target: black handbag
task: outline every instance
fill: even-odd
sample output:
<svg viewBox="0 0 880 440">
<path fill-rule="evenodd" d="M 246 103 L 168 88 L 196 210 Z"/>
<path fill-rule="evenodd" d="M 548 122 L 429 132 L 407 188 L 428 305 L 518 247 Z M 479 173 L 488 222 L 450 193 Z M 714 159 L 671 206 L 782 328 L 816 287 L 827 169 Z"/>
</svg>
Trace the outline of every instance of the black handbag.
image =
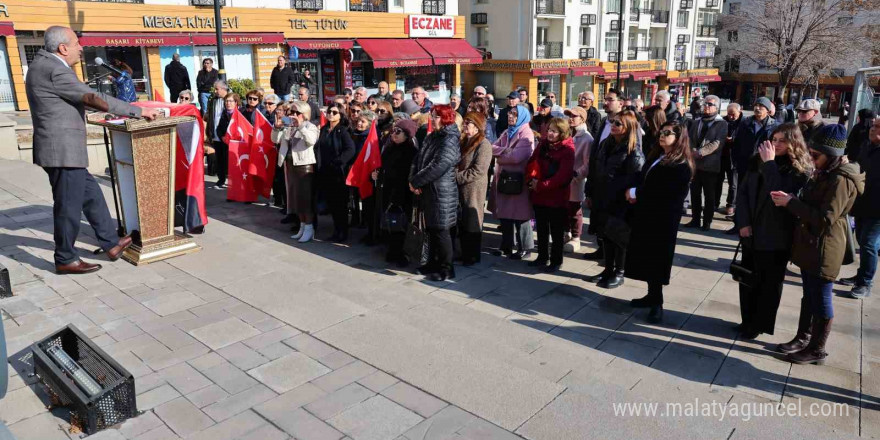
<svg viewBox="0 0 880 440">
<path fill-rule="evenodd" d="M 846 244 L 843 261 L 842 262 L 843 265 L 847 265 L 851 264 L 855 262 L 856 248 L 855 243 L 855 239 L 849 216 L 845 216 L 845 224 Z"/>
<path fill-rule="evenodd" d="M 404 244 L 404 253 L 414 261 L 422 261 L 423 257 L 423 252 L 426 242 L 424 213 L 418 206 L 418 200 L 416 200 L 412 221 L 408 223 Z"/>
<path fill-rule="evenodd" d="M 384 212 L 382 220 L 382 229 L 391 233 L 398 233 L 407 232 L 408 224 L 406 213 L 402 206 L 401 206 L 392 202 Z"/>
<path fill-rule="evenodd" d="M 617 245 L 625 248 L 629 243 L 631 231 L 631 227 L 624 220 L 614 216 L 609 216 L 604 227 L 604 236 Z"/>
<path fill-rule="evenodd" d="M 754 287 L 754 271 L 746 267 L 741 261 L 743 260 L 737 261 L 738 254 L 742 245 L 742 241 L 740 241 L 737 246 L 734 256 L 729 267 L 729 271 L 733 279 L 740 284 L 750 287 Z"/>
<path fill-rule="evenodd" d="M 499 193 L 509 195 L 518 195 L 523 192 L 524 184 L 524 172 L 515 172 L 502 170 L 499 176 L 497 184 L 497 189 Z"/>
</svg>

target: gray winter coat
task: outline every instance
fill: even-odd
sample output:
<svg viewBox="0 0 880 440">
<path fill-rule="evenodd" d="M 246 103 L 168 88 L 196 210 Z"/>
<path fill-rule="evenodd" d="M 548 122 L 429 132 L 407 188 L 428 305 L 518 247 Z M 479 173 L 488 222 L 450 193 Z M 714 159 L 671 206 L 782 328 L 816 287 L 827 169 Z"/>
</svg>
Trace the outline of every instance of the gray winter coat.
<svg viewBox="0 0 880 440">
<path fill-rule="evenodd" d="M 456 125 L 452 124 L 440 130 L 436 130 L 427 136 L 412 165 L 410 175 L 410 184 L 417 189 L 421 189 L 420 206 L 424 213 L 427 227 L 434 229 L 445 229 L 454 226 L 456 222 L 459 197 L 455 176 L 455 168 L 460 158 L 459 141 L 460 133 Z"/>
<path fill-rule="evenodd" d="M 708 127 L 703 128 L 705 134 L 700 141 L 698 134 L 701 127 L 707 123 L 703 118 L 698 119 L 688 120 L 688 131 L 691 147 L 697 154 L 694 155 L 696 170 L 717 173 L 721 172 L 721 166 L 722 146 L 726 140 L 727 132 L 727 123 L 720 115 L 716 114 L 716 117 L 710 122 Z"/>
</svg>

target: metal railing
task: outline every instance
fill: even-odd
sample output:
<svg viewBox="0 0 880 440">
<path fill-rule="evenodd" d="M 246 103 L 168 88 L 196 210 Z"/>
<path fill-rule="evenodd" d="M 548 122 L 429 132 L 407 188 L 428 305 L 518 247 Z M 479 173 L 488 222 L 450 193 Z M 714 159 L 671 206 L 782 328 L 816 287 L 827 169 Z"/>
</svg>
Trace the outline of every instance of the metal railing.
<svg viewBox="0 0 880 440">
<path fill-rule="evenodd" d="M 651 21 L 653 23 L 669 23 L 670 13 L 668 10 L 652 10 Z"/>
<path fill-rule="evenodd" d="M 388 4 L 387 0 L 349 0 L 349 11 L 368 12 L 388 12 Z"/>
<path fill-rule="evenodd" d="M 641 14 L 641 9 L 637 8 L 630 8 L 630 12 L 629 19 L 631 21 L 639 21 Z"/>
<path fill-rule="evenodd" d="M 291 8 L 298 10 L 308 10 L 315 11 L 323 9 L 323 0 L 291 0 Z"/>
<path fill-rule="evenodd" d="M 704 25 L 702 26 L 698 26 L 697 33 L 699 37 L 716 37 L 716 26 L 710 26 Z"/>
<path fill-rule="evenodd" d="M 536 0 L 536 11 L 538 15 L 565 15 L 565 0 Z"/>
<path fill-rule="evenodd" d="M 422 5 L 422 13 L 428 15 L 445 15 L 446 11 L 446 0 L 423 0 Z"/>
<path fill-rule="evenodd" d="M 536 49 L 536 58 L 541 59 L 547 59 L 562 58 L 562 42 L 549 42 L 541 44 L 537 44 Z"/>
</svg>

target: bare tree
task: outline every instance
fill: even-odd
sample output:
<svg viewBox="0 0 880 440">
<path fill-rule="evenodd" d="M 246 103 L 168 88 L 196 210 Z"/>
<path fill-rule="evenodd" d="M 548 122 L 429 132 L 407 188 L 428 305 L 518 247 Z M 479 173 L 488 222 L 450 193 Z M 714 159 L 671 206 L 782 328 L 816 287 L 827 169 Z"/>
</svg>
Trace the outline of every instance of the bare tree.
<svg viewBox="0 0 880 440">
<path fill-rule="evenodd" d="M 861 61 L 870 56 L 869 48 L 878 44 L 870 37 L 867 24 L 855 22 L 854 16 L 864 13 L 873 15 L 880 7 L 880 0 L 746 0 L 737 12 L 721 16 L 720 24 L 724 30 L 735 31 L 738 37 L 736 42 L 723 44 L 719 52 L 720 56 L 747 60 L 764 68 L 775 70 L 778 75 L 777 96 L 782 96 L 795 78 L 809 85 L 814 80 L 818 85 L 818 79 L 829 67 L 842 68 L 858 66 Z"/>
</svg>

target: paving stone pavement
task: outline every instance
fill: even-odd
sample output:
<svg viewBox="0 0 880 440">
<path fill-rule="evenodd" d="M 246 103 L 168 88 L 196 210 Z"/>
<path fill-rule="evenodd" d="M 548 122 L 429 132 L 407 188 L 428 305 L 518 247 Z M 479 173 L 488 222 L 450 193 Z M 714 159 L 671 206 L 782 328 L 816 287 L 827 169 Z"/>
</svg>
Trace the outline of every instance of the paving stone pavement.
<svg viewBox="0 0 880 440">
<path fill-rule="evenodd" d="M 830 359 L 825 366 L 791 366 L 771 351 L 774 344 L 790 339 L 795 330 L 801 292 L 795 267 L 787 278 L 775 333 L 750 341 L 739 340 L 732 328 L 739 318 L 737 285 L 725 274 L 735 243 L 719 232 L 729 224 L 719 219 L 711 233 L 680 233 L 672 282 L 666 290 L 666 323 L 656 326 L 645 323 L 645 312 L 629 309 L 628 299 L 644 295 L 646 285 L 629 280 L 620 289 L 604 290 L 582 281 L 582 276 L 599 272 L 594 263 L 570 256 L 558 274 L 540 274 L 523 264 L 483 254 L 483 262 L 471 268 L 457 267 L 455 281 L 439 283 L 385 265 L 381 248 L 323 243 L 293 244 L 275 209 L 257 204 L 225 203 L 223 191 L 208 189 L 210 222 L 204 235 L 196 237 L 202 252 L 140 267 L 88 258 L 105 264 L 101 272 L 80 276 L 57 276 L 52 267 L 51 191 L 41 169 L 22 162 L 0 161 L 0 263 L 10 270 L 15 297 L 0 300 L 11 360 L 9 395 L 0 401 L 0 417 L 19 439 L 73 439 L 63 409 L 46 410 L 47 394 L 30 372 L 28 345 L 71 322 L 135 375 L 139 416 L 90 437 L 97 439 L 370 439 L 383 440 L 464 439 L 711 438 L 715 439 L 880 437 L 880 342 L 880 306 L 871 298 L 861 301 L 835 297 L 835 326 L 829 342 Z M 666 404 L 709 404 L 759 410 L 773 404 L 839 405 L 840 416 L 799 416 L 669 415 Z M 657 416 L 618 415 L 613 404 L 660 404 Z M 96 244 L 84 222 L 79 247 L 85 257 Z M 489 219 L 484 246 L 494 245 L 500 237 Z"/>
</svg>

